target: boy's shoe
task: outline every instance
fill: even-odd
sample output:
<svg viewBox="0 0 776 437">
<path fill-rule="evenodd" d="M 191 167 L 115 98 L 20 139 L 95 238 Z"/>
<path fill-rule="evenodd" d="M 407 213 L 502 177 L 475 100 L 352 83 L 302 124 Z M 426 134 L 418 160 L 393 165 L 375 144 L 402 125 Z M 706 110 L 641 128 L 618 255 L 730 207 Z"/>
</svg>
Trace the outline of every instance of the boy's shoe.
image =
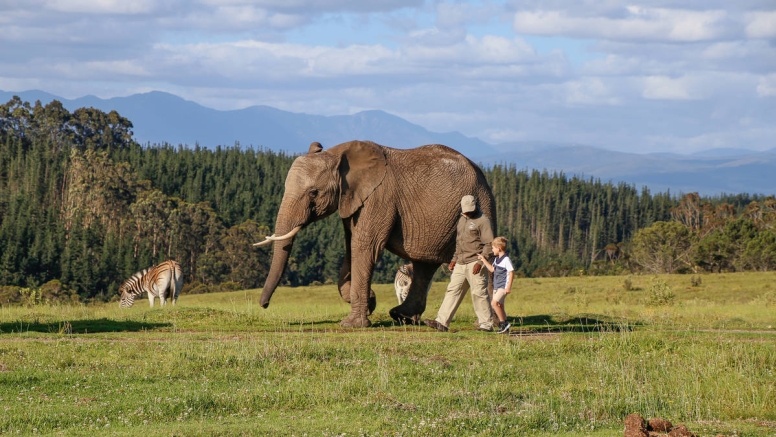
<svg viewBox="0 0 776 437">
<path fill-rule="evenodd" d="M 508 333 L 510 328 L 511 328 L 511 324 L 507 321 L 506 321 L 499 323 L 499 328 L 498 332 L 499 334 Z"/>
</svg>

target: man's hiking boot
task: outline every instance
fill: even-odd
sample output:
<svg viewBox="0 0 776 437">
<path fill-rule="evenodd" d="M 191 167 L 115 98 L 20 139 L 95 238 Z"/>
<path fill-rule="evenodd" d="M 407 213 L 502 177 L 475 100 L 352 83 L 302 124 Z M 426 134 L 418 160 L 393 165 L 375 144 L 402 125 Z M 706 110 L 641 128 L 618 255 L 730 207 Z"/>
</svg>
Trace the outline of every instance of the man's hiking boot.
<svg viewBox="0 0 776 437">
<path fill-rule="evenodd" d="M 426 325 L 441 332 L 448 332 L 448 327 L 445 326 L 435 320 L 431 319 L 426 319 L 422 322 Z"/>
</svg>

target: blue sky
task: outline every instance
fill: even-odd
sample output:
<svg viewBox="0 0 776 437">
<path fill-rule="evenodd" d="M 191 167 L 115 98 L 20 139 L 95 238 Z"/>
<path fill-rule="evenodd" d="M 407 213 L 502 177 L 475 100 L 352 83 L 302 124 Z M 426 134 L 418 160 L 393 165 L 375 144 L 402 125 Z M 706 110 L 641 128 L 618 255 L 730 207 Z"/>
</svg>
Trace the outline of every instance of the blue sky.
<svg viewBox="0 0 776 437">
<path fill-rule="evenodd" d="M 233 109 L 262 104 L 290 111 L 324 115 L 350 114 L 378 108 L 438 132 L 459 131 L 508 149 L 511 143 L 526 141 L 575 143 L 631 152 L 676 151 L 686 153 L 725 147 L 764 150 L 776 147 L 776 3 L 771 0 L 704 1 L 618 0 L 427 1 L 423 0 L 133 0 L 0 0 L 0 91 L 40 89 L 69 99 L 91 94 L 106 98 L 156 90 L 165 91 L 216 109 Z"/>
</svg>

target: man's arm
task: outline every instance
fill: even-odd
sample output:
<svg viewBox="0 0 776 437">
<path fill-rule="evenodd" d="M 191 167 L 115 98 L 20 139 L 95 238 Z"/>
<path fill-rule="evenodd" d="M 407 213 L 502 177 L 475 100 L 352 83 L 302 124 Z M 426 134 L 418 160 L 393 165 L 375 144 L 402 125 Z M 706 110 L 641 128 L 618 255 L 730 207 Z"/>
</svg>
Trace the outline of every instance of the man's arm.
<svg viewBox="0 0 776 437">
<path fill-rule="evenodd" d="M 461 252 L 461 248 L 458 242 L 459 240 L 459 233 L 461 220 L 465 218 L 462 215 L 456 225 L 455 246 L 455 251 L 453 257 L 448 266 L 448 268 L 452 271 Z"/>
<path fill-rule="evenodd" d="M 481 253 L 486 259 L 491 259 L 495 256 L 492 250 L 491 244 L 494 238 L 490 218 L 483 214 L 482 217 L 483 219 L 480 225 L 480 241 L 483 246 Z"/>
</svg>

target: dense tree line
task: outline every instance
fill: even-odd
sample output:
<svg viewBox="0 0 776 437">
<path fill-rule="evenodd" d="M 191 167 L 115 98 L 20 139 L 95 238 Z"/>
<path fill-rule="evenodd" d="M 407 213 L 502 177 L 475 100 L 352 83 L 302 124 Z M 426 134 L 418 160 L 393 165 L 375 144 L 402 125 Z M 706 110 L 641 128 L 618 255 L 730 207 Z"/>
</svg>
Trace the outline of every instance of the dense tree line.
<svg viewBox="0 0 776 437">
<path fill-rule="evenodd" d="M 637 265 L 647 271 L 658 273 L 745 271 L 749 270 L 766 271 L 776 270 L 776 198 L 770 197 L 749 202 L 739 214 L 731 203 L 713 204 L 700 198 L 697 194 L 691 193 L 684 196 L 678 205 L 671 210 L 673 221 L 656 223 L 637 232 L 630 245 L 630 256 Z"/>
<path fill-rule="evenodd" d="M 187 292 L 262 286 L 269 264 L 269 250 L 251 246 L 271 232 L 282 195 L 285 177 L 294 157 L 272 151 L 234 146 L 211 149 L 168 145 L 140 145 L 132 140 L 132 123 L 116 113 L 83 108 L 70 113 L 58 102 L 30 104 L 15 98 L 0 107 L 0 296 L 12 286 L 68 295 L 82 300 L 111 298 L 121 281 L 136 271 L 169 258 L 177 259 L 185 270 Z M 641 231 L 663 222 L 679 223 L 698 236 L 693 268 L 716 270 L 765 267 L 726 257 L 732 249 L 720 249 L 713 236 L 730 234 L 723 225 L 709 230 L 711 221 L 752 220 L 752 227 L 739 231 L 749 236 L 767 231 L 773 198 L 737 196 L 695 200 L 701 216 L 681 215 L 687 199 L 629 186 L 498 165 L 484 170 L 496 195 L 499 233 L 508 237 L 520 274 L 531 276 L 600 273 L 643 268 L 630 254 L 629 243 Z M 344 237 L 337 214 L 310 226 L 297 236 L 283 283 L 293 285 L 335 282 L 344 253 Z M 402 260 L 387 253 L 379 262 L 374 281 L 389 283 Z M 766 248 L 771 234 L 763 234 L 758 244 Z M 693 230 L 695 220 L 704 225 Z"/>
</svg>

